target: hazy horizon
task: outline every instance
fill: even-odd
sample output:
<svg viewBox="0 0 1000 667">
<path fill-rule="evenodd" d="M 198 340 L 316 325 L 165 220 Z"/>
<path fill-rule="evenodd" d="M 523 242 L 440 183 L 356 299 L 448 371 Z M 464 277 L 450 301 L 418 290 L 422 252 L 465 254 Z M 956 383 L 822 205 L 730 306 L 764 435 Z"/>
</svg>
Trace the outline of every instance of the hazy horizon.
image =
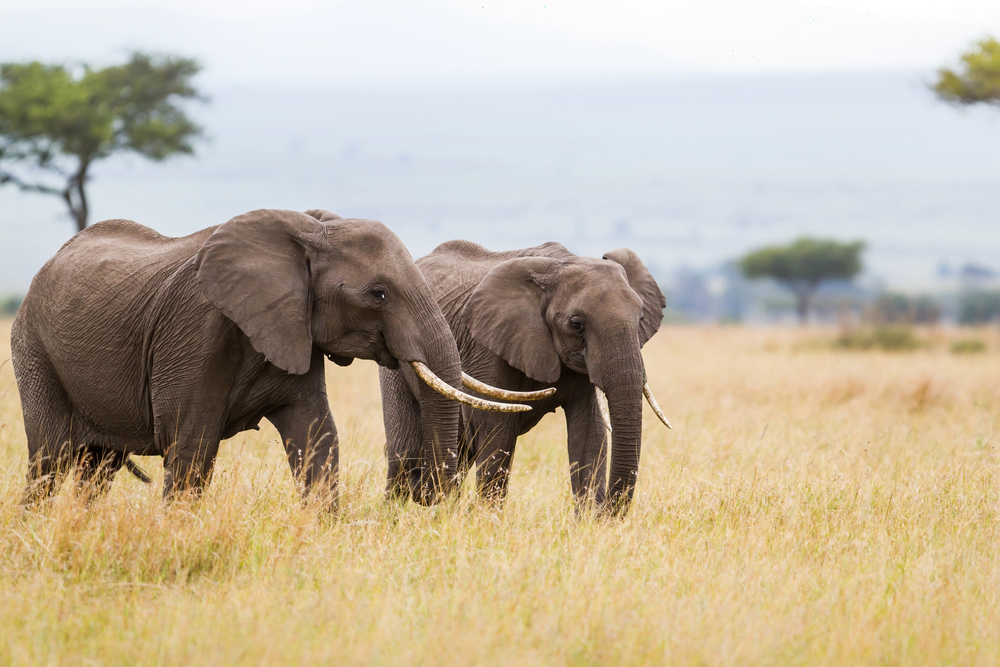
<svg viewBox="0 0 1000 667">
<path fill-rule="evenodd" d="M 681 267 L 709 268 L 761 244 L 786 241 L 803 234 L 869 241 L 868 272 L 901 289 L 933 287 L 938 265 L 972 262 L 999 269 L 1000 231 L 994 221 L 1000 202 L 994 158 L 1000 148 L 1000 115 L 991 109 L 958 110 L 938 102 L 923 84 L 926 72 L 687 76 L 641 82 L 430 86 L 215 86 L 203 88 L 213 101 L 189 106 L 210 137 L 196 155 L 155 164 L 130 156 L 96 164 L 90 189 L 91 223 L 114 217 L 131 218 L 168 235 L 183 235 L 255 208 L 327 208 L 342 215 L 380 219 L 397 232 L 416 258 L 452 238 L 467 238 L 499 250 L 558 240 L 577 253 L 596 255 L 625 244 L 635 248 L 662 278 Z M 58 198 L 22 193 L 9 186 L 0 189 L 0 293 L 25 291 L 32 275 L 74 231 Z"/>
</svg>

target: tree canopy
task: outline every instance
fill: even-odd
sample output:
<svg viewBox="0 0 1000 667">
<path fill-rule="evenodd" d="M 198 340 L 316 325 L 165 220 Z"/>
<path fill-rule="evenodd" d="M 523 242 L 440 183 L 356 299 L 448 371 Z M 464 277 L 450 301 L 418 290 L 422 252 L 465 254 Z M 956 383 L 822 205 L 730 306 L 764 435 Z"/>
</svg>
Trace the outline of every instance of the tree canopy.
<svg viewBox="0 0 1000 667">
<path fill-rule="evenodd" d="M 801 322 L 807 322 L 810 303 L 815 292 L 823 282 L 836 279 L 850 280 L 862 270 L 861 253 L 865 247 L 864 242 L 842 243 L 831 240 L 801 238 L 788 245 L 764 247 L 748 254 L 739 261 L 740 271 L 748 278 L 773 278 L 793 291 L 796 297 L 796 309 Z"/>
<path fill-rule="evenodd" d="M 991 37 L 977 43 L 974 48 L 960 56 L 961 64 L 958 72 L 944 67 L 938 71 L 938 79 L 932 88 L 941 99 L 954 104 L 967 105 L 978 103 L 985 103 L 1000 105 L 1000 43 Z"/>
<path fill-rule="evenodd" d="M 87 226 L 88 207 L 85 189 L 93 163 L 116 153 L 133 152 L 158 162 L 177 154 L 192 154 L 194 142 L 203 130 L 186 116 L 176 102 L 195 99 L 204 100 L 190 81 L 201 69 L 195 60 L 135 52 L 125 64 L 96 69 L 83 65 L 78 73 L 65 66 L 37 62 L 0 64 L 0 185 L 9 183 L 25 191 L 62 197 L 80 231 Z"/>
<path fill-rule="evenodd" d="M 958 321 L 962 324 L 982 324 L 1000 320 L 1000 291 L 988 291 L 974 290 L 963 293 L 959 298 Z"/>
</svg>

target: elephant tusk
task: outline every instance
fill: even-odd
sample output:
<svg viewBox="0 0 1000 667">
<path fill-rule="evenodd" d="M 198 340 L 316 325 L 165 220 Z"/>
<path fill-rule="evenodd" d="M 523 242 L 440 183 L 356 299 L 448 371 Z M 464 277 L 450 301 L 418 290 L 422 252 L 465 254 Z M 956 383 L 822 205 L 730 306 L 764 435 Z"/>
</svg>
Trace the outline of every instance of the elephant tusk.
<svg viewBox="0 0 1000 667">
<path fill-rule="evenodd" d="M 654 398 L 647 382 L 643 388 L 644 395 L 654 412 L 661 421 L 668 429 L 673 429 L 670 423 L 667 419 Z"/>
<path fill-rule="evenodd" d="M 604 392 L 599 388 L 595 386 L 595 390 L 598 407 L 605 427 L 608 432 L 612 432 L 612 427 L 609 408 L 607 398 Z"/>
<path fill-rule="evenodd" d="M 556 388 L 548 388 L 543 390 L 530 392 L 522 392 L 500 389 L 484 383 L 469 375 L 463 372 L 462 375 L 462 383 L 465 387 L 492 398 L 508 400 L 523 400 L 527 401 L 540 400 L 548 397 L 552 395 L 556 392 Z"/>
<path fill-rule="evenodd" d="M 416 373 L 428 386 L 449 399 L 482 410 L 500 412 L 522 412 L 532 410 L 530 406 L 518 404 L 509 404 L 499 403 L 471 396 L 453 388 L 437 376 L 423 363 L 416 361 L 410 363 Z"/>
</svg>

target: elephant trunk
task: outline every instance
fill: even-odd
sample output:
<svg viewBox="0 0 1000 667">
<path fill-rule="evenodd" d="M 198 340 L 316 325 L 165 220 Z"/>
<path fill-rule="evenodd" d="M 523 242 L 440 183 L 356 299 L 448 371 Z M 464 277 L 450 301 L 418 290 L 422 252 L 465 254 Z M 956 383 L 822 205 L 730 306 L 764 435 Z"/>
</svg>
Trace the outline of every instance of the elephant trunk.
<svg viewBox="0 0 1000 667">
<path fill-rule="evenodd" d="M 457 448 L 460 407 L 455 401 L 439 393 L 425 382 L 419 382 L 419 399 L 421 411 L 421 449 L 422 459 L 419 489 L 412 489 L 415 501 L 427 505 L 435 503 L 455 488 L 458 462 Z M 460 356 L 452 333 L 439 309 L 432 315 L 426 313 L 417 329 L 425 363 L 436 376 L 452 387 L 461 388 L 461 378 L 462 370 Z"/>
<path fill-rule="evenodd" d="M 632 499 L 637 479 L 641 447 L 643 386 L 643 368 L 637 336 L 627 331 L 621 333 L 608 349 L 615 351 L 600 364 L 604 370 L 596 384 L 606 393 L 612 428 L 611 441 L 610 473 L 608 483 L 607 508 L 613 515 L 625 515 Z"/>
</svg>

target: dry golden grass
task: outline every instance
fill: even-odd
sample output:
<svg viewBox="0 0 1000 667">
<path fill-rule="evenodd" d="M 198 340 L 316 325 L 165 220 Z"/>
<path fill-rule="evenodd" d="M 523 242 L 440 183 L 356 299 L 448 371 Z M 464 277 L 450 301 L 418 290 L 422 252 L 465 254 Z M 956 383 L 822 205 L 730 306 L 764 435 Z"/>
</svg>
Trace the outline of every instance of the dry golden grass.
<svg viewBox="0 0 1000 667">
<path fill-rule="evenodd" d="M 676 428 L 668 433 L 647 410 L 640 484 L 634 511 L 623 521 L 574 518 L 568 487 L 563 421 L 552 415 L 518 445 L 510 500 L 502 512 L 477 505 L 468 495 L 444 508 L 390 507 L 381 502 L 383 440 L 375 367 L 367 362 L 329 370 L 331 403 L 340 428 L 345 486 L 339 515 L 332 517 L 299 505 L 274 430 L 241 435 L 223 444 L 217 474 L 204 500 L 166 505 L 159 500 L 159 459 L 142 460 L 158 481 L 147 488 L 122 472 L 109 495 L 85 507 L 68 487 L 40 511 L 24 512 L 17 505 L 26 464 L 23 426 L 9 362 L 0 373 L 0 664 L 702 664 L 709 665 L 1000 664 L 1000 492 L 997 444 L 1000 437 L 1000 342 L 993 331 L 972 332 L 988 343 L 985 355 L 951 355 L 946 334 L 932 334 L 932 345 L 907 353 L 835 351 L 828 346 L 835 332 L 666 327 L 645 350 L 652 386 Z M 0 361 L 8 357 L 9 322 L 0 325 Z"/>
</svg>

